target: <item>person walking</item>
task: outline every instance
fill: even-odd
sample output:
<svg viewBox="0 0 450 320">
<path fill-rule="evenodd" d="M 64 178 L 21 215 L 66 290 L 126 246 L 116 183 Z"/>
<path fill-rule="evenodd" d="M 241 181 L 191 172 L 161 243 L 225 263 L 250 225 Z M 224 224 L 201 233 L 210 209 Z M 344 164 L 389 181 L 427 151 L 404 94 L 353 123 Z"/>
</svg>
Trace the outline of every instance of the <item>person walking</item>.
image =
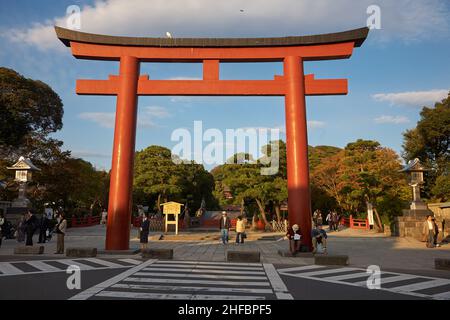
<svg viewBox="0 0 450 320">
<path fill-rule="evenodd" d="M 338 231 L 338 222 L 339 218 L 337 212 L 335 211 L 333 211 L 331 217 L 333 229 L 334 231 Z"/>
<path fill-rule="evenodd" d="M 100 224 L 105 225 L 107 221 L 107 213 L 106 209 L 103 209 L 102 213 L 101 214 L 101 219 Z"/>
<path fill-rule="evenodd" d="M 67 220 L 66 220 L 63 212 L 61 211 L 57 219 L 57 223 L 55 227 L 55 232 L 57 235 L 57 249 L 55 253 L 56 254 L 63 254 L 64 252 L 64 239 L 66 231 L 67 225 Z"/>
<path fill-rule="evenodd" d="M 328 224 L 329 231 L 332 231 L 333 227 L 332 216 L 331 211 L 329 211 L 326 217 L 326 221 Z"/>
<path fill-rule="evenodd" d="M 323 251 L 319 253 L 323 253 L 326 254 L 327 252 L 327 235 L 325 230 L 323 230 L 322 225 L 318 225 L 311 231 L 313 249 L 313 253 L 317 253 L 319 244 L 322 246 Z"/>
<path fill-rule="evenodd" d="M 47 240 L 47 230 L 49 226 L 49 221 L 45 213 L 43 213 L 41 218 L 39 222 L 39 239 L 38 243 L 45 243 Z"/>
<path fill-rule="evenodd" d="M 426 247 L 430 248 L 434 248 L 435 231 L 435 227 L 431 215 L 427 215 L 425 220 L 423 224 L 422 233 L 423 239 L 426 243 Z"/>
<path fill-rule="evenodd" d="M 33 246 L 33 236 L 36 230 L 38 225 L 38 221 L 34 213 L 34 210 L 30 209 L 28 212 L 27 217 L 25 222 L 26 242 L 26 246 Z"/>
<path fill-rule="evenodd" d="M 17 224 L 16 233 L 17 234 L 16 237 L 18 242 L 23 242 L 25 239 L 25 231 L 26 227 L 25 223 L 26 219 L 26 215 L 24 213 Z"/>
<path fill-rule="evenodd" d="M 220 220 L 220 229 L 222 242 L 224 245 L 228 243 L 229 231 L 231 227 L 231 221 L 229 217 L 227 215 L 226 211 L 222 211 L 222 216 Z"/>
<path fill-rule="evenodd" d="M 246 226 L 245 222 L 242 217 L 243 216 L 238 216 L 236 224 L 236 244 L 243 244 L 246 236 L 245 232 Z"/>
<path fill-rule="evenodd" d="M 319 214 L 319 210 L 317 209 L 316 209 L 313 214 L 313 224 L 314 226 L 317 225 L 318 221 L 317 222 Z"/>
<path fill-rule="evenodd" d="M 150 223 L 148 217 L 148 216 L 145 212 L 142 216 L 142 220 L 140 230 L 140 237 L 141 251 L 148 248 L 148 240 Z"/>
<path fill-rule="evenodd" d="M 440 243 L 439 245 L 438 240 L 439 228 L 435 218 L 432 218 L 432 220 L 434 227 L 434 239 L 433 243 L 435 247 L 440 247 Z"/>
<path fill-rule="evenodd" d="M 2 244 L 3 234 L 3 228 L 5 228 L 5 219 L 3 214 L 3 210 L 1 211 L 0 212 L 0 248 Z"/>
<path fill-rule="evenodd" d="M 290 253 L 295 256 L 298 251 L 299 253 L 301 241 L 301 233 L 298 225 L 296 224 L 295 224 L 291 227 L 289 227 L 286 235 L 289 241 L 289 245 Z"/>
</svg>

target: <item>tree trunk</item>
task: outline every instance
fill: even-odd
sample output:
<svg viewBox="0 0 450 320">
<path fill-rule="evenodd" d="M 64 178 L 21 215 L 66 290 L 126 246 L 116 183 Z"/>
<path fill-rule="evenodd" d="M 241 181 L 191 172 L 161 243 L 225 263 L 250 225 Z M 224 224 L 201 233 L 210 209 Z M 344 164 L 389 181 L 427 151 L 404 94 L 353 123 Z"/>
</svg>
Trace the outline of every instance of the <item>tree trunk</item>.
<svg viewBox="0 0 450 320">
<path fill-rule="evenodd" d="M 263 205 L 262 204 L 260 200 L 259 199 L 255 199 L 257 203 L 258 207 L 260 211 L 260 214 L 264 222 L 266 227 L 269 227 L 270 226 L 268 221 L 267 220 Z"/>
<path fill-rule="evenodd" d="M 243 216 L 244 214 L 244 203 L 245 205 L 244 199 L 241 200 L 240 209 L 240 215 Z"/>
<path fill-rule="evenodd" d="M 161 213 L 161 193 L 158 194 L 157 205 L 157 209 L 158 213 Z"/>
<path fill-rule="evenodd" d="M 373 207 L 373 211 L 375 212 L 377 222 L 379 230 L 382 232 L 384 231 L 383 225 L 382 225 L 380 217 L 375 207 Z"/>
<path fill-rule="evenodd" d="M 278 204 L 276 205 L 275 206 L 275 211 L 277 219 L 277 222 L 280 223 L 281 221 L 280 205 Z"/>
</svg>

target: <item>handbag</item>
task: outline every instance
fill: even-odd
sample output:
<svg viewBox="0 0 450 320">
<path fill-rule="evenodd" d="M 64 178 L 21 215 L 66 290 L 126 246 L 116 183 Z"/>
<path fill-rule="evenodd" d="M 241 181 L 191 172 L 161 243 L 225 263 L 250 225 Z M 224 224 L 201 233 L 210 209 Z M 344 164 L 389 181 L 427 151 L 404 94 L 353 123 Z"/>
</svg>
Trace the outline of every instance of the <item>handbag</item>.
<svg viewBox="0 0 450 320">
<path fill-rule="evenodd" d="M 246 233 L 244 231 L 241 236 L 242 236 L 243 239 L 246 239 L 247 237 Z"/>
</svg>

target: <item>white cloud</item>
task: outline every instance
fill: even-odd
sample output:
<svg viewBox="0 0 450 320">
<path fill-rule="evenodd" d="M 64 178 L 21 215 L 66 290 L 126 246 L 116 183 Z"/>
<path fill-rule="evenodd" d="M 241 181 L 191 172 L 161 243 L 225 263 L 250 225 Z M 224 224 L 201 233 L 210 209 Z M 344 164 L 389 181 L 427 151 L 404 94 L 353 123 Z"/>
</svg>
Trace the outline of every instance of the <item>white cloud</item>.
<svg viewBox="0 0 450 320">
<path fill-rule="evenodd" d="M 96 151 L 86 150 L 72 150 L 71 153 L 74 157 L 80 157 L 85 158 L 83 157 L 92 158 L 111 158 L 112 154 L 110 153 L 104 153 Z"/>
<path fill-rule="evenodd" d="M 390 123 L 391 124 L 399 124 L 411 122 L 410 121 L 407 117 L 403 116 L 398 116 L 382 115 L 382 116 L 375 118 L 374 121 L 375 123 L 382 124 Z"/>
<path fill-rule="evenodd" d="M 214 1 L 206 0 L 173 1 L 159 0 L 103 0 L 83 7 L 81 11 L 81 31 L 117 35 L 157 37 L 165 37 L 166 32 L 171 32 L 175 37 L 250 37 L 300 35 L 340 31 L 364 26 L 368 17 L 366 10 L 368 6 L 373 4 L 373 0 L 331 0 L 279 0 L 275 1 L 243 0 Z M 449 9 L 446 5 L 446 0 L 425 0 L 421 1 L 401 0 L 378 0 L 376 4 L 381 7 L 381 30 L 373 30 L 372 37 L 382 40 L 396 40 L 411 41 L 429 39 L 429 35 L 433 33 L 433 38 L 449 38 Z M 9 30 L 4 34 L 12 40 L 24 42 L 44 50 L 62 47 L 54 34 L 53 25 L 66 26 L 65 11 L 60 16 L 43 22 L 36 23 L 28 28 Z"/>
<path fill-rule="evenodd" d="M 307 121 L 307 123 L 308 129 L 312 129 L 321 128 L 325 127 L 326 123 L 322 121 L 311 120 Z"/>
<path fill-rule="evenodd" d="M 417 107 L 430 106 L 434 105 L 434 103 L 446 98 L 449 92 L 449 89 L 435 89 L 427 91 L 417 91 L 394 93 L 380 93 L 372 95 L 372 98 L 378 101 L 384 102 L 388 102 L 392 105 L 405 105 Z"/>
<path fill-rule="evenodd" d="M 86 120 L 96 123 L 102 127 L 107 128 L 114 128 L 115 120 L 115 113 L 97 112 L 83 112 L 85 113 L 81 113 L 77 116 L 81 119 Z"/>
<path fill-rule="evenodd" d="M 159 106 L 148 106 L 143 108 L 145 114 L 151 117 L 158 118 L 166 118 L 171 116 L 171 115 L 166 108 Z"/>
<path fill-rule="evenodd" d="M 142 112 L 139 112 L 137 122 L 137 126 L 143 128 L 153 128 L 159 126 L 153 121 L 156 117 L 157 119 L 170 117 L 172 115 L 164 107 L 158 106 L 148 106 L 144 107 Z M 97 124 L 104 128 L 114 128 L 115 124 L 115 112 L 85 112 L 79 114 L 78 118 L 96 123 Z"/>
</svg>

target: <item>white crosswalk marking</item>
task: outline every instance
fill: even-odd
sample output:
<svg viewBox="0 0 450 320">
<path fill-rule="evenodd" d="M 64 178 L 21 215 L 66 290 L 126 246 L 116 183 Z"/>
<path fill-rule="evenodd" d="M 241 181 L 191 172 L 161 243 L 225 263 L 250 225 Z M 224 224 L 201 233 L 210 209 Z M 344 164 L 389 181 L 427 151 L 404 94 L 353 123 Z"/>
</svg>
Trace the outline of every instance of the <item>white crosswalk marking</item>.
<svg viewBox="0 0 450 320">
<path fill-rule="evenodd" d="M 83 260 L 85 260 L 101 265 L 108 267 L 114 268 L 118 268 L 123 266 L 122 265 L 111 262 L 112 261 L 103 260 L 95 258 L 87 258 Z"/>
<path fill-rule="evenodd" d="M 42 261 L 29 261 L 26 263 L 42 271 L 61 271 L 61 270 Z"/>
<path fill-rule="evenodd" d="M 174 264 L 158 263 L 157 265 L 160 267 L 176 268 L 180 269 L 187 268 L 191 269 L 194 266 L 191 264 L 186 264 L 186 265 L 182 263 L 175 265 Z M 227 266 L 226 270 L 244 270 L 244 271 L 248 270 L 252 270 L 256 271 L 261 270 L 259 271 L 264 271 L 264 267 L 250 267 L 244 266 L 240 267 L 232 266 Z M 220 265 L 216 266 L 212 265 L 196 265 L 195 268 L 200 269 L 217 269 L 222 270 L 224 266 Z"/>
<path fill-rule="evenodd" d="M 23 274 L 24 272 L 10 263 L 7 263 L 4 262 L 0 263 L 0 271 L 2 274 L 3 275 L 14 275 Z"/>
<path fill-rule="evenodd" d="M 265 300 L 264 296 L 256 296 L 234 295 L 208 295 L 174 294 L 154 293 L 132 292 L 110 291 L 103 291 L 97 294 L 97 296 L 102 297 L 107 297 L 136 299 L 156 299 L 189 300 Z"/>
<path fill-rule="evenodd" d="M 244 271 L 238 270 L 223 270 L 223 267 L 222 270 L 208 270 L 208 273 L 223 274 L 240 274 L 259 275 L 263 275 L 266 274 L 262 271 L 252 271 L 242 270 Z M 201 273 L 206 272 L 202 269 L 184 269 L 172 268 L 168 268 L 148 267 L 150 268 L 145 268 L 144 271 L 174 271 L 178 272 L 179 271 L 189 273 Z"/>
<path fill-rule="evenodd" d="M 264 282 L 251 281 L 253 282 L 237 281 L 203 280 L 173 279 L 161 279 L 147 278 L 135 277 L 131 277 L 123 280 L 125 282 L 129 282 L 160 283 L 184 284 L 196 284 L 215 285 L 219 285 L 242 286 L 270 286 L 270 282 L 262 281 Z"/>
<path fill-rule="evenodd" d="M 381 272 L 381 290 L 420 297 L 425 298 L 450 300 L 450 292 L 446 286 L 450 285 L 450 280 L 418 275 L 407 274 L 403 274 L 392 272 Z M 340 267 L 324 269 L 324 266 L 312 265 L 299 267 L 281 268 L 276 271 L 283 275 L 345 285 L 364 287 L 367 288 L 367 279 L 362 281 L 353 282 L 345 281 L 355 279 L 362 278 L 369 275 L 365 269 L 355 268 Z M 425 294 L 417 291 L 432 289 L 433 293 Z M 347 272 L 347 274 L 339 275 L 332 274 Z M 390 284 L 389 287 L 383 287 L 387 284 Z M 416 282 L 411 283 L 412 280 Z M 443 292 L 440 291 L 447 290 Z"/>
<path fill-rule="evenodd" d="M 127 263 L 134 265 L 138 265 L 142 263 L 143 262 L 138 260 L 132 259 L 118 259 L 118 261 L 119 261 Z"/>
<path fill-rule="evenodd" d="M 437 279 L 435 280 L 429 280 L 425 282 L 415 283 L 413 284 L 396 287 L 395 290 L 400 291 L 418 291 L 439 286 L 450 284 L 450 281 L 442 279 Z"/>
<path fill-rule="evenodd" d="M 297 267 L 283 268 L 277 270 L 280 272 L 284 272 L 301 271 L 315 269 L 325 268 L 325 266 L 317 265 L 308 265 L 306 266 Z"/>
<path fill-rule="evenodd" d="M 264 276 L 249 276 L 227 275 L 222 275 L 200 274 L 184 274 L 183 272 L 182 277 L 185 278 L 191 278 L 214 279 L 240 279 L 259 280 L 263 280 L 268 279 Z M 151 272 L 139 272 L 135 274 L 140 276 L 159 277 L 180 277 L 180 274 L 167 273 Z"/>
<path fill-rule="evenodd" d="M 341 280 L 345 280 L 358 278 L 363 277 L 369 277 L 369 274 L 366 272 L 358 272 L 360 273 L 356 273 L 341 275 L 328 277 L 323 277 L 322 279 L 338 281 Z"/>
<path fill-rule="evenodd" d="M 68 266 L 76 265 L 77 266 L 82 270 L 91 270 L 96 268 L 91 266 L 78 262 L 80 261 L 76 261 L 69 259 L 65 259 L 63 260 L 59 260 L 56 262 L 64 264 Z"/>
<path fill-rule="evenodd" d="M 112 286 L 112 288 L 132 289 L 141 290 L 147 290 L 170 291 L 178 291 L 201 292 L 219 292 L 242 293 L 257 293 L 270 294 L 273 292 L 272 289 L 256 288 L 246 288 L 224 287 L 209 287 L 187 286 L 177 286 L 155 285 L 150 285 L 122 284 L 117 284 Z"/>
<path fill-rule="evenodd" d="M 156 262 L 140 264 L 118 276 L 114 280 L 91 289 L 86 290 L 86 294 L 77 295 L 74 299 L 104 298 L 125 299 L 173 299 L 194 300 L 198 299 L 207 300 L 253 300 L 276 299 L 293 299 L 278 273 L 272 264 L 250 263 L 205 262 L 191 261 L 156 261 Z"/>
<path fill-rule="evenodd" d="M 396 275 L 398 276 L 393 276 L 385 278 L 382 277 L 381 280 L 381 285 L 389 283 L 396 282 L 413 279 L 417 278 L 417 276 L 413 275 Z M 361 286 L 366 286 L 367 284 L 367 280 L 363 280 L 365 281 L 356 282 L 353 284 Z"/>
<path fill-rule="evenodd" d="M 95 258 L 86 258 L 82 259 L 70 259 L 38 260 L 7 262 L 0 262 L 0 277 L 9 276 L 13 276 L 44 273 L 60 272 L 64 272 L 67 270 L 67 266 L 71 265 L 75 265 L 79 266 L 81 270 L 96 270 L 122 268 L 131 268 L 131 267 L 142 263 L 143 262 L 133 259 L 116 259 L 114 260 L 125 262 L 127 265 L 115 263 L 111 261 Z M 88 265 L 85 261 L 89 261 L 99 266 Z M 29 270 L 33 268 L 37 269 L 37 271 Z M 16 265 L 20 263 L 20 268 Z M 53 261 L 57 264 L 52 265 Z M 27 265 L 32 268 L 26 268 Z M 22 267 L 25 270 L 21 270 Z"/>
</svg>

